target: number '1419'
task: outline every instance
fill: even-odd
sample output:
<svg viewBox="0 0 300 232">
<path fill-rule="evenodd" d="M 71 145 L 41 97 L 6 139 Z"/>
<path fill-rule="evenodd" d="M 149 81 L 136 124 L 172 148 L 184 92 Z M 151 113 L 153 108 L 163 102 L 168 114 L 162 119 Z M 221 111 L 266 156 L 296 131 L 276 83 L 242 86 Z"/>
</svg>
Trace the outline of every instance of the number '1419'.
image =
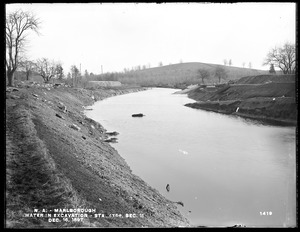
<svg viewBox="0 0 300 232">
<path fill-rule="evenodd" d="M 259 213 L 261 214 L 259 215 L 266 216 L 272 215 L 272 212 L 270 211 L 264 211 Z"/>
</svg>

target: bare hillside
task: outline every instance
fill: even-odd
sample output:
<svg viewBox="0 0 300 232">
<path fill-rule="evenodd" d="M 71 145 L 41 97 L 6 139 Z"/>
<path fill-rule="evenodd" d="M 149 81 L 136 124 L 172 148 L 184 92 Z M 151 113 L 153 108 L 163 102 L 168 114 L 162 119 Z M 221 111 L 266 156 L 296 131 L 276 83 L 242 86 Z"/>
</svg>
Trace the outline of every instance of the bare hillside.
<svg viewBox="0 0 300 232">
<path fill-rule="evenodd" d="M 175 87 L 179 84 L 191 84 L 198 83 L 201 81 L 199 77 L 198 70 L 201 69 L 205 69 L 209 71 L 210 75 L 209 79 L 205 79 L 205 84 L 217 83 L 218 81 L 214 74 L 217 67 L 221 67 L 225 69 L 227 74 L 227 78 L 220 81 L 224 83 L 230 80 L 236 80 L 246 76 L 252 76 L 257 75 L 268 74 L 268 71 L 253 69 L 228 66 L 196 62 L 189 63 L 183 63 L 167 65 L 165 66 L 146 69 L 129 72 L 121 76 L 118 80 L 124 83 L 130 83 L 134 82 L 138 84 L 149 86 L 166 86 Z"/>
</svg>

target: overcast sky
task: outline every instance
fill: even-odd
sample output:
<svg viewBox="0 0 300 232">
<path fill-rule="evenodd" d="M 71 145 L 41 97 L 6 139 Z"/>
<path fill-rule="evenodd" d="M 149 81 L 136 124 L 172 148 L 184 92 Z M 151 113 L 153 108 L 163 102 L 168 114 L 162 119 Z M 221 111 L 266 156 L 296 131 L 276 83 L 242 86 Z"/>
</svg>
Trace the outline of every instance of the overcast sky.
<svg viewBox="0 0 300 232">
<path fill-rule="evenodd" d="M 296 22 L 295 17 L 295 3 L 238 3 L 233 4 L 223 3 L 168 3 L 164 4 L 146 3 L 106 3 L 102 4 L 88 3 L 81 4 L 6 4 L 6 13 L 16 9 L 29 10 L 34 12 L 41 22 L 40 36 L 31 33 L 28 37 L 28 57 L 33 60 L 38 58 L 45 57 L 62 62 L 65 74 L 69 71 L 71 65 L 81 66 L 82 74 L 85 69 L 96 74 L 101 73 L 101 64 L 104 72 L 123 71 L 124 68 L 131 68 L 138 65 L 151 65 L 151 67 L 157 67 L 160 60 L 164 65 L 182 62 L 198 62 L 218 64 L 223 64 L 223 59 L 232 60 L 232 66 L 241 67 L 244 61 L 247 67 L 250 61 L 253 68 L 266 70 L 270 68 L 262 65 L 265 56 L 272 47 L 281 46 L 286 42 L 295 43 Z"/>
</svg>

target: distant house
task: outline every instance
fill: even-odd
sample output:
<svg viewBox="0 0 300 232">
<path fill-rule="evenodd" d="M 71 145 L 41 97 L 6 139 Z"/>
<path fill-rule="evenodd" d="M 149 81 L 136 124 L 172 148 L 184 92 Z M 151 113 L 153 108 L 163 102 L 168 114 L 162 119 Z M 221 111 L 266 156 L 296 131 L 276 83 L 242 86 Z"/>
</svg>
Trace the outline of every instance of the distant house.
<svg viewBox="0 0 300 232">
<path fill-rule="evenodd" d="M 93 88 L 108 87 L 118 87 L 122 85 L 121 82 L 117 81 L 90 81 L 88 82 L 86 87 L 89 88 Z"/>
</svg>

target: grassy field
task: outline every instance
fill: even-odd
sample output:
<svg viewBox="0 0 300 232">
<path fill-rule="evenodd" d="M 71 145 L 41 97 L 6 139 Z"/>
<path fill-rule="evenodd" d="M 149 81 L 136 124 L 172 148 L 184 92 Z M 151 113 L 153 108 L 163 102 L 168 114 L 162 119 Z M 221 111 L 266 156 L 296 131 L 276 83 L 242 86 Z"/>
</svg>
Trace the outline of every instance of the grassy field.
<svg viewBox="0 0 300 232">
<path fill-rule="evenodd" d="M 190 91 L 187 96 L 199 102 L 187 104 L 187 106 L 194 108 L 209 110 L 222 113 L 239 115 L 244 117 L 248 117 L 266 120 L 276 123 L 286 123 L 295 125 L 297 122 L 296 87 L 295 82 L 295 75 L 260 75 L 256 76 L 250 76 L 239 79 L 233 84 L 225 85 L 209 89 L 199 87 Z"/>
</svg>

